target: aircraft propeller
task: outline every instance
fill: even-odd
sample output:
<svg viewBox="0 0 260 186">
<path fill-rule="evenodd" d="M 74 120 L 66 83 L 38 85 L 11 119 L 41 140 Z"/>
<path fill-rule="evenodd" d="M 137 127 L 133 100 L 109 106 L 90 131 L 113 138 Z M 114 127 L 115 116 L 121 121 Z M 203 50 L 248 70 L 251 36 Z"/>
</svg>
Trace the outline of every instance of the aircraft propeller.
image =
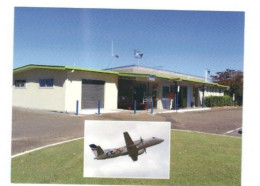
<svg viewBox="0 0 260 186">
<path fill-rule="evenodd" d="M 140 137 L 141 144 L 143 144 L 143 140 L 141 136 Z M 144 148 L 144 152 L 147 153 L 146 150 L 146 148 Z"/>
<path fill-rule="evenodd" d="M 143 145 L 143 140 L 141 136 L 140 135 L 140 140 Z"/>
</svg>

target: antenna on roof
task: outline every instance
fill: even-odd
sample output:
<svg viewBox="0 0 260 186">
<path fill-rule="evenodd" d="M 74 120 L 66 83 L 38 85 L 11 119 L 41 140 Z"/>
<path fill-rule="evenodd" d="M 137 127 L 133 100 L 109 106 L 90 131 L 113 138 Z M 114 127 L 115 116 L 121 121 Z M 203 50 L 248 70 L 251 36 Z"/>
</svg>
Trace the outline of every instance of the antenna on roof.
<svg viewBox="0 0 260 186">
<path fill-rule="evenodd" d="M 210 74 L 210 70 L 208 69 L 206 69 L 205 72 L 205 81 L 208 81 L 208 75 Z"/>
</svg>

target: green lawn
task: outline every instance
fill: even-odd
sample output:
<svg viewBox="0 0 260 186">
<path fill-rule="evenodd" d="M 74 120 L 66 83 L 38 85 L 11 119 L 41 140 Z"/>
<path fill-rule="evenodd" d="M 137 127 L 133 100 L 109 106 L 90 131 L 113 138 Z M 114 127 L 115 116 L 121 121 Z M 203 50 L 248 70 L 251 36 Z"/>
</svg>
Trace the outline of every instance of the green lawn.
<svg viewBox="0 0 260 186">
<path fill-rule="evenodd" d="M 193 132 L 171 131 L 171 164 L 170 179 L 123 179 L 93 178 L 83 178 L 83 149 L 84 139 L 67 143 L 57 146 L 50 147 L 24 155 L 12 159 L 11 183 L 36 183 L 91 184 L 119 184 L 154 185 L 219 185 L 240 185 L 241 169 L 241 138 L 236 138 L 198 133 Z"/>
</svg>

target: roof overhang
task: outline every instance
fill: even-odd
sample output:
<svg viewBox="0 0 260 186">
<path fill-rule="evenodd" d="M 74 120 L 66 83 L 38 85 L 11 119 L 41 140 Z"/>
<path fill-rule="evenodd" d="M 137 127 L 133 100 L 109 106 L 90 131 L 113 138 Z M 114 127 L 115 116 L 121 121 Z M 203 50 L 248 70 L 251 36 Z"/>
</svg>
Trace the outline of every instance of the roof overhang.
<svg viewBox="0 0 260 186">
<path fill-rule="evenodd" d="M 201 86 L 205 85 L 208 86 L 213 86 L 217 87 L 224 88 L 228 89 L 230 87 L 228 86 L 221 85 L 217 83 L 209 82 L 204 81 L 195 79 L 183 78 L 179 77 L 181 78 L 172 77 L 168 76 L 156 75 L 156 78 L 166 79 L 167 80 L 175 82 L 185 82 L 194 83 Z M 147 80 L 150 76 L 150 74 L 146 74 L 130 73 L 118 73 L 119 77 L 140 78 L 147 78 Z"/>
<path fill-rule="evenodd" d="M 229 87 L 230 86 L 221 85 L 217 83 L 204 81 L 200 80 L 192 79 L 184 78 L 180 78 L 180 81 L 183 81 L 190 82 L 202 85 L 210 86 L 221 87 L 219 88 L 224 88 L 228 89 Z"/>
<path fill-rule="evenodd" d="M 114 74 L 119 76 L 119 77 L 138 78 L 145 78 L 148 80 L 151 75 L 151 74 L 128 73 L 125 73 L 107 70 L 99 70 L 87 68 L 74 67 L 70 66 L 62 66 L 46 65 L 42 65 L 30 64 L 28 65 L 17 68 L 16 68 L 12 71 L 15 73 L 22 72 L 34 69 L 43 69 L 56 70 L 60 70 L 64 71 L 67 70 L 71 70 L 87 72 L 91 72 L 109 74 Z M 229 86 L 221 85 L 217 83 L 203 81 L 203 80 L 192 79 L 188 78 L 178 77 L 173 77 L 167 76 L 157 75 L 154 77 L 164 79 L 175 82 L 187 82 L 194 83 L 200 86 L 206 85 L 207 86 L 214 86 L 227 89 L 229 88 Z"/>
<path fill-rule="evenodd" d="M 106 70 L 99 70 L 87 68 L 83 68 L 68 66 L 61 66 L 45 65 L 39 65 L 32 64 L 24 66 L 17 68 L 16 68 L 12 71 L 15 73 L 26 71 L 34 69 L 41 69 L 58 70 L 64 71 L 67 70 L 72 70 L 79 71 L 92 72 L 101 73 L 110 74 L 114 74 L 118 75 L 118 72 Z"/>
</svg>

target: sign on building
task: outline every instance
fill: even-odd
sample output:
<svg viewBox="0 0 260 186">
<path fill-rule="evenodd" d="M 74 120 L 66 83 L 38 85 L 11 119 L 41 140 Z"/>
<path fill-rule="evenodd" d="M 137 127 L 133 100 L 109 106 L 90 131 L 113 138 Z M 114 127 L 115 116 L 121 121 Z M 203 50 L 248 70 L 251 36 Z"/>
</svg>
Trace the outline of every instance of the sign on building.
<svg viewBox="0 0 260 186">
<path fill-rule="evenodd" d="M 149 76 L 148 80 L 151 81 L 155 81 L 156 77 L 156 75 L 149 75 Z"/>
</svg>

